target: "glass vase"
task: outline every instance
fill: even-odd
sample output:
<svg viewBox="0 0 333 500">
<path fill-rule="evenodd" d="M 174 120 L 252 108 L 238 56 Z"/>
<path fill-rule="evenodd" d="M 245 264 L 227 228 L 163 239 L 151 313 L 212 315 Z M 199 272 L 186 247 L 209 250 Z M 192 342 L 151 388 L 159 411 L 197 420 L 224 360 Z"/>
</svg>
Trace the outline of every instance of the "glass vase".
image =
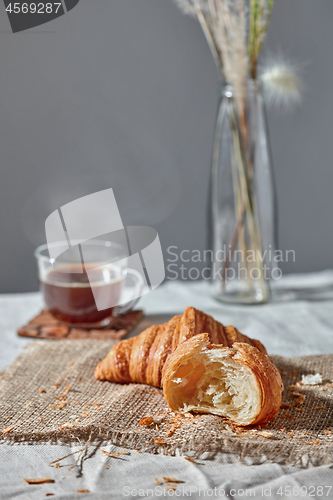
<svg viewBox="0 0 333 500">
<path fill-rule="evenodd" d="M 220 300 L 226 302 L 249 304 L 264 303 L 270 299 L 270 280 L 279 274 L 278 265 L 274 258 L 277 247 L 277 232 L 276 199 L 265 108 L 260 82 L 250 80 L 242 94 L 235 92 L 231 86 L 225 85 L 222 89 L 218 111 L 213 151 L 210 191 L 210 246 L 212 250 L 211 267 L 211 282 L 214 296 Z"/>
</svg>

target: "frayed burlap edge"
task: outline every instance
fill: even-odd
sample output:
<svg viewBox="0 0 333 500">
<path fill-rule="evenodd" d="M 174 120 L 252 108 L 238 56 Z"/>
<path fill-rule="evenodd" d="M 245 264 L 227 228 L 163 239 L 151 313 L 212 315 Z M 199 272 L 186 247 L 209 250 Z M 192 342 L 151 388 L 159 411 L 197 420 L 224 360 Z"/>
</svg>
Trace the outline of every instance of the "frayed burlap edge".
<svg viewBox="0 0 333 500">
<path fill-rule="evenodd" d="M 274 443 L 274 452 L 271 443 L 240 442 L 240 438 L 220 438 L 210 443 L 209 447 L 197 438 L 185 443 L 155 444 L 153 439 L 147 443 L 143 442 L 139 437 L 130 432 L 124 432 L 116 431 L 112 432 L 102 429 L 94 433 L 89 429 L 78 430 L 65 434 L 58 432 L 53 432 L 48 435 L 36 436 L 17 434 L 13 437 L 0 438 L 0 442 L 10 445 L 23 444 L 27 445 L 52 444 L 77 444 L 77 440 L 100 446 L 112 444 L 125 449 L 172 456 L 181 455 L 197 459 L 213 460 L 217 455 L 232 455 L 236 460 L 245 464 L 252 464 L 275 463 L 286 466 L 290 465 L 303 467 L 329 465 L 333 464 L 333 446 L 326 446 L 314 449 L 310 444 L 308 450 L 296 445 L 287 445 L 283 443 Z"/>
</svg>

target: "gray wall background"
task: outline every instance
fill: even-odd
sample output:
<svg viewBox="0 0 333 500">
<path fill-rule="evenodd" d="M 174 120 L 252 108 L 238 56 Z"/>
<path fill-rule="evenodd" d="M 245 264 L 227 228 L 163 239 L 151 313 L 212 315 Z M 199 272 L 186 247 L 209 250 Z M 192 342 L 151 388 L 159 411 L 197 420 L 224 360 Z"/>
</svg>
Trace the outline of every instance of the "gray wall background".
<svg viewBox="0 0 333 500">
<path fill-rule="evenodd" d="M 0 293 L 37 290 L 36 270 L 32 252 L 37 245 L 45 242 L 44 220 L 54 209 L 78 197 L 113 186 L 125 224 L 153 225 L 159 232 L 163 248 L 176 244 L 180 249 L 204 249 L 206 245 L 206 212 L 209 171 L 218 91 L 217 74 L 205 40 L 196 22 L 180 13 L 171 0 L 81 0 L 76 8 L 61 18 L 27 32 L 12 34 L 2 1 L 0 4 L 0 222 L 1 236 Z M 333 2 L 325 0 L 277 0 L 266 46 L 270 52 L 283 52 L 292 60 L 304 63 L 302 74 L 306 84 L 302 106 L 287 114 L 269 113 L 270 127 L 279 201 L 280 248 L 296 250 L 296 262 L 282 265 L 284 272 L 318 271 L 333 266 L 333 223 L 333 142 L 332 131 L 333 99 L 332 28 Z"/>
</svg>

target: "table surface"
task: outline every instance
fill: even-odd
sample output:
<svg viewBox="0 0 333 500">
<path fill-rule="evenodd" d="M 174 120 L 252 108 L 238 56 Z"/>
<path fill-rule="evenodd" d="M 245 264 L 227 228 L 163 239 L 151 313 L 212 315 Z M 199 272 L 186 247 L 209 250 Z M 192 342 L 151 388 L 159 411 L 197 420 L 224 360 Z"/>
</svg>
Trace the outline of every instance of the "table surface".
<svg viewBox="0 0 333 500">
<path fill-rule="evenodd" d="M 154 498 L 160 496 L 190 496 L 197 499 L 206 496 L 217 498 L 227 497 L 237 499 L 250 497 L 257 498 L 287 499 L 290 488 L 294 492 L 291 497 L 309 498 L 333 498 L 333 472 L 330 466 L 303 469 L 264 462 L 259 464 L 250 460 L 245 464 L 239 462 L 237 457 L 221 455 L 212 460 L 201 459 L 196 463 L 189 462 L 179 455 L 174 457 L 134 452 L 117 459 L 108 457 L 93 446 L 89 447 L 81 468 L 75 467 L 75 454 L 60 462 L 60 468 L 54 468 L 47 464 L 56 459 L 78 451 L 81 447 L 79 442 L 77 445 L 26 444 L 0 445 L 0 499 L 42 499 L 50 492 L 60 499 L 81 498 Z M 317 301 L 305 300 L 278 302 L 257 306 L 236 306 L 221 304 L 211 297 L 207 282 L 177 282 L 169 281 L 143 298 L 139 306 L 145 310 L 145 320 L 132 332 L 132 336 L 151 324 L 165 321 L 173 315 L 181 313 L 188 305 L 202 310 L 225 324 L 233 324 L 246 335 L 259 339 L 271 354 L 294 356 L 333 352 L 333 300 Z M 0 323 L 1 329 L 0 370 L 12 362 L 30 340 L 16 336 L 16 329 L 38 312 L 43 305 L 39 293 L 0 295 Z M 323 288 L 333 283 L 333 271 L 326 271 L 321 273 L 284 277 L 281 285 L 291 287 L 317 286 Z M 168 491 L 162 486 L 157 487 L 155 478 L 162 480 L 162 476 L 177 478 L 185 482 L 178 485 L 178 492 Z M 55 482 L 51 484 L 29 485 L 22 478 L 41 478 L 50 476 Z M 116 446 L 102 446 L 102 450 L 117 451 Z M 77 490 L 90 490 L 87 494 L 77 493 Z"/>
</svg>

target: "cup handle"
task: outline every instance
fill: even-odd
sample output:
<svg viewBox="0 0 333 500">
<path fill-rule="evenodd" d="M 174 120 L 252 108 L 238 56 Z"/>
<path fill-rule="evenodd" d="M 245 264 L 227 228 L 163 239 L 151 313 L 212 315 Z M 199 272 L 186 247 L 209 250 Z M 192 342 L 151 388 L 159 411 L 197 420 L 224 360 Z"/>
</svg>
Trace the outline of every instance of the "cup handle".
<svg viewBox="0 0 333 500">
<path fill-rule="evenodd" d="M 133 294 L 134 298 L 122 306 L 118 306 L 114 308 L 113 316 L 118 316 L 119 314 L 123 314 L 127 312 L 133 308 L 141 298 L 141 294 L 144 287 L 145 283 L 143 278 L 139 272 L 133 269 L 126 269 L 126 275 L 133 275 L 136 279 L 136 283 L 134 287 Z"/>
</svg>

